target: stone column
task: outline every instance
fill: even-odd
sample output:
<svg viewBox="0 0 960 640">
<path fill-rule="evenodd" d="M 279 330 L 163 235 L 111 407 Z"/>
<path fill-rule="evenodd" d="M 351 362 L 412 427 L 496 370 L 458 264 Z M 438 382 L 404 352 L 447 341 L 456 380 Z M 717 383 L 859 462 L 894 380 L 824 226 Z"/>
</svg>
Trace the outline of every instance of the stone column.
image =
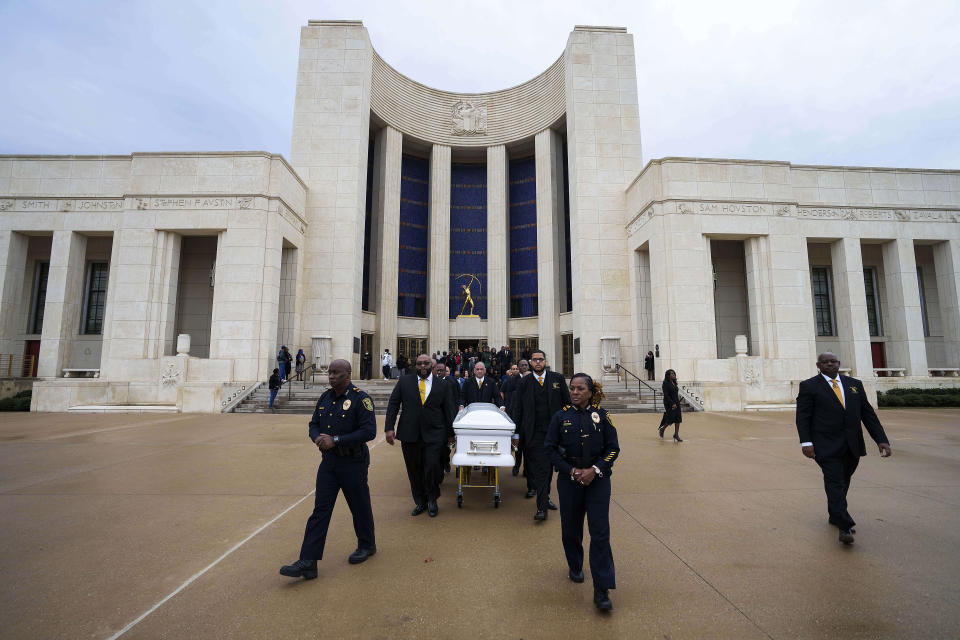
<svg viewBox="0 0 960 640">
<path fill-rule="evenodd" d="M 361 335 L 363 267 L 367 163 L 370 135 L 370 104 L 373 52 L 367 31 L 359 21 L 311 20 L 300 32 L 299 61 L 293 120 L 290 163 L 308 188 L 304 214 L 309 223 L 304 240 L 303 296 L 301 335 L 331 334 L 335 356 L 352 360 L 355 372 L 359 366 L 359 354 L 353 354 L 353 341 Z"/>
<path fill-rule="evenodd" d="M 653 337 L 650 270 L 650 256 L 648 248 L 645 246 L 633 252 L 633 258 L 630 271 L 631 281 L 631 289 L 634 293 L 634 313 L 636 318 L 633 342 L 635 346 L 633 361 L 642 365 L 647 351 L 653 351 L 655 341 Z M 638 370 L 637 375 L 642 375 Z"/>
<path fill-rule="evenodd" d="M 626 219 L 625 189 L 642 169 L 634 45 L 632 36 L 622 28 L 578 26 L 569 36 L 564 56 L 569 187 L 574 337 L 580 340 L 580 353 L 574 356 L 574 368 L 598 376 L 601 370 L 601 336 L 616 335 L 622 336 L 624 353 L 633 354 L 631 300 L 627 274 L 629 259 L 623 227 Z M 639 369 L 635 362 L 623 362 L 629 369 Z"/>
<path fill-rule="evenodd" d="M 146 350 L 146 358 L 156 358 L 171 354 L 171 347 L 175 330 L 181 242 L 182 238 L 179 234 L 169 231 L 157 231 L 156 236 L 155 254 L 149 277 L 148 328 Z M 119 279 L 124 280 L 123 270 L 119 272 Z"/>
<path fill-rule="evenodd" d="M 68 366 L 71 353 L 72 338 L 78 331 L 83 296 L 86 236 L 67 230 L 54 231 L 52 245 L 38 367 L 38 377 L 60 377 L 62 368 Z"/>
<path fill-rule="evenodd" d="M 953 368 L 960 367 L 960 242 L 952 239 L 935 244 L 933 250 L 938 294 L 942 321 L 942 329 L 946 366 Z"/>
<path fill-rule="evenodd" d="M 850 367 L 852 374 L 861 378 L 874 378 L 866 304 L 863 267 L 860 238 L 847 237 L 831 243 L 831 258 L 834 281 L 834 299 L 837 318 L 837 334 L 840 339 L 840 357 L 842 367 Z"/>
<path fill-rule="evenodd" d="M 428 352 L 449 350 L 449 283 L 451 148 L 443 145 L 433 145 L 430 160 L 429 232 L 428 307 L 429 331 Z"/>
<path fill-rule="evenodd" d="M 887 347 L 888 366 L 905 367 L 906 375 L 921 376 L 928 376 L 926 349 L 920 300 L 914 245 L 913 240 L 908 238 L 899 238 L 883 244 L 883 257 L 886 291 L 887 323 L 884 333 L 888 336 Z"/>
<path fill-rule="evenodd" d="M 378 331 L 375 340 L 379 340 L 379 344 L 375 345 L 375 353 L 381 353 L 388 347 L 395 358 L 397 331 L 399 246 L 402 152 L 402 133 L 388 126 L 378 132 L 376 140 L 374 186 L 374 219 L 379 221 L 381 243 L 379 250 L 379 296 L 377 310 Z"/>
<path fill-rule="evenodd" d="M 280 278 L 282 254 L 282 238 L 278 230 L 277 217 L 269 215 L 262 209 L 259 216 L 230 219 L 229 228 L 219 234 L 214 272 L 214 290 L 212 303 L 209 359 L 232 360 L 232 379 L 243 381 L 264 380 L 276 365 L 272 362 L 279 347 L 276 343 L 280 295 Z M 249 220 L 246 226 L 240 220 Z"/>
<path fill-rule="evenodd" d="M 3 229 L 0 233 L 0 254 L 4 258 L 0 263 L 0 354 L 18 354 L 23 352 L 23 344 L 15 345 L 14 341 L 23 328 L 18 326 L 18 319 L 24 316 L 29 317 L 30 310 L 23 314 L 23 305 L 29 305 L 32 301 L 29 286 L 25 296 L 23 290 L 26 273 L 26 264 L 29 245 L 29 237 L 23 234 Z"/>
<path fill-rule="evenodd" d="M 537 296 L 539 344 L 548 354 L 548 361 L 552 360 L 558 366 L 560 362 L 560 343 L 557 328 L 557 319 L 560 291 L 560 273 L 564 271 L 563 254 L 557 246 L 559 205 L 558 193 L 563 188 L 562 175 L 557 169 L 562 147 L 559 135 L 550 128 L 535 136 L 536 209 L 537 253 Z"/>
<path fill-rule="evenodd" d="M 487 148 L 487 281 L 486 285 L 487 305 L 487 337 L 488 345 L 496 350 L 507 343 L 507 323 L 509 294 L 508 285 L 508 240 L 509 176 L 509 162 L 504 144 Z"/>
</svg>

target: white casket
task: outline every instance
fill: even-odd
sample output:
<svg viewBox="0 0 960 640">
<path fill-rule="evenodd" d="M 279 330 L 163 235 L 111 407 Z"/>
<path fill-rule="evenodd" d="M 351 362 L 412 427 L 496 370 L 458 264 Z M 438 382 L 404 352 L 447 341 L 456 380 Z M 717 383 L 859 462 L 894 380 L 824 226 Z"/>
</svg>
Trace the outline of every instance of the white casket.
<svg viewBox="0 0 960 640">
<path fill-rule="evenodd" d="M 472 403 L 459 413 L 453 424 L 456 438 L 456 448 L 451 463 L 458 466 L 483 466 L 512 467 L 515 463 L 511 447 L 511 439 L 515 431 L 515 423 L 493 403 Z"/>
</svg>

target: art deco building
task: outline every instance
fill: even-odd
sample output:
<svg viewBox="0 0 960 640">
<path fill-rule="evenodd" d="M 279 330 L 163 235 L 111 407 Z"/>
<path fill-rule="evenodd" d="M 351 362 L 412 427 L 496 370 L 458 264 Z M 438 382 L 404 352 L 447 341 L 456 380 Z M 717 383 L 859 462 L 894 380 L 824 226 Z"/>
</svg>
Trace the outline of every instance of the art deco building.
<svg viewBox="0 0 960 640">
<path fill-rule="evenodd" d="M 136 153 L 130 156 L 0 156 L 0 355 L 35 370 L 34 410 L 60 410 L 93 405 L 154 404 L 189 411 L 220 411 L 273 369 L 279 344 L 304 348 L 309 360 L 325 367 L 333 356 L 358 362 L 362 352 L 415 354 L 484 345 L 544 348 L 556 370 L 613 376 L 619 366 L 639 374 L 646 351 L 657 351 L 657 373 L 677 369 L 691 400 L 712 410 L 788 405 L 821 350 L 833 350 L 868 387 L 951 384 L 960 364 L 960 175 L 957 171 L 793 165 L 787 162 L 676 158 L 642 161 L 633 37 L 623 28 L 576 26 L 556 62 L 530 81 L 501 91 L 467 94 L 429 88 L 397 72 L 377 54 L 360 22 L 312 21 L 302 29 L 290 162 L 268 152 Z"/>
</svg>

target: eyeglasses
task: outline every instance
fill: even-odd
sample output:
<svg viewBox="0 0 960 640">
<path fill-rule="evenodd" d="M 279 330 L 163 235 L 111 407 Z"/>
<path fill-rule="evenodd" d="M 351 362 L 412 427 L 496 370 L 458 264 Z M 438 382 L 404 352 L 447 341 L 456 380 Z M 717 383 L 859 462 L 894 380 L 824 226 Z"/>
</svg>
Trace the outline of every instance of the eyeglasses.
<svg viewBox="0 0 960 640">
<path fill-rule="evenodd" d="M 531 361 L 534 362 L 538 362 L 545 361 L 545 358 L 531 358 Z"/>
</svg>

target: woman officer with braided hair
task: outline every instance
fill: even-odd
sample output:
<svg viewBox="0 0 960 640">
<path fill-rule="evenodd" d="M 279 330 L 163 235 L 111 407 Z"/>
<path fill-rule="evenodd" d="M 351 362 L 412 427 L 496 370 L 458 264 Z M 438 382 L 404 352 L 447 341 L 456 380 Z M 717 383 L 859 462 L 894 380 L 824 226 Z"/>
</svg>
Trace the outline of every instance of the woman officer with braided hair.
<svg viewBox="0 0 960 640">
<path fill-rule="evenodd" d="M 594 602 L 601 611 L 609 611 L 613 607 L 607 590 L 616 588 L 614 566 L 609 539 L 609 505 L 611 494 L 610 474 L 619 452 L 617 432 L 607 412 L 598 405 L 605 396 L 600 384 L 584 373 L 577 373 L 570 380 L 569 387 L 572 404 L 565 406 L 553 416 L 548 428 L 544 445 L 547 455 L 559 473 L 557 480 L 563 546 L 568 563 L 570 580 L 579 583 L 583 582 L 583 522 L 586 515 L 590 537 L 590 568 L 594 586 Z"/>
</svg>

